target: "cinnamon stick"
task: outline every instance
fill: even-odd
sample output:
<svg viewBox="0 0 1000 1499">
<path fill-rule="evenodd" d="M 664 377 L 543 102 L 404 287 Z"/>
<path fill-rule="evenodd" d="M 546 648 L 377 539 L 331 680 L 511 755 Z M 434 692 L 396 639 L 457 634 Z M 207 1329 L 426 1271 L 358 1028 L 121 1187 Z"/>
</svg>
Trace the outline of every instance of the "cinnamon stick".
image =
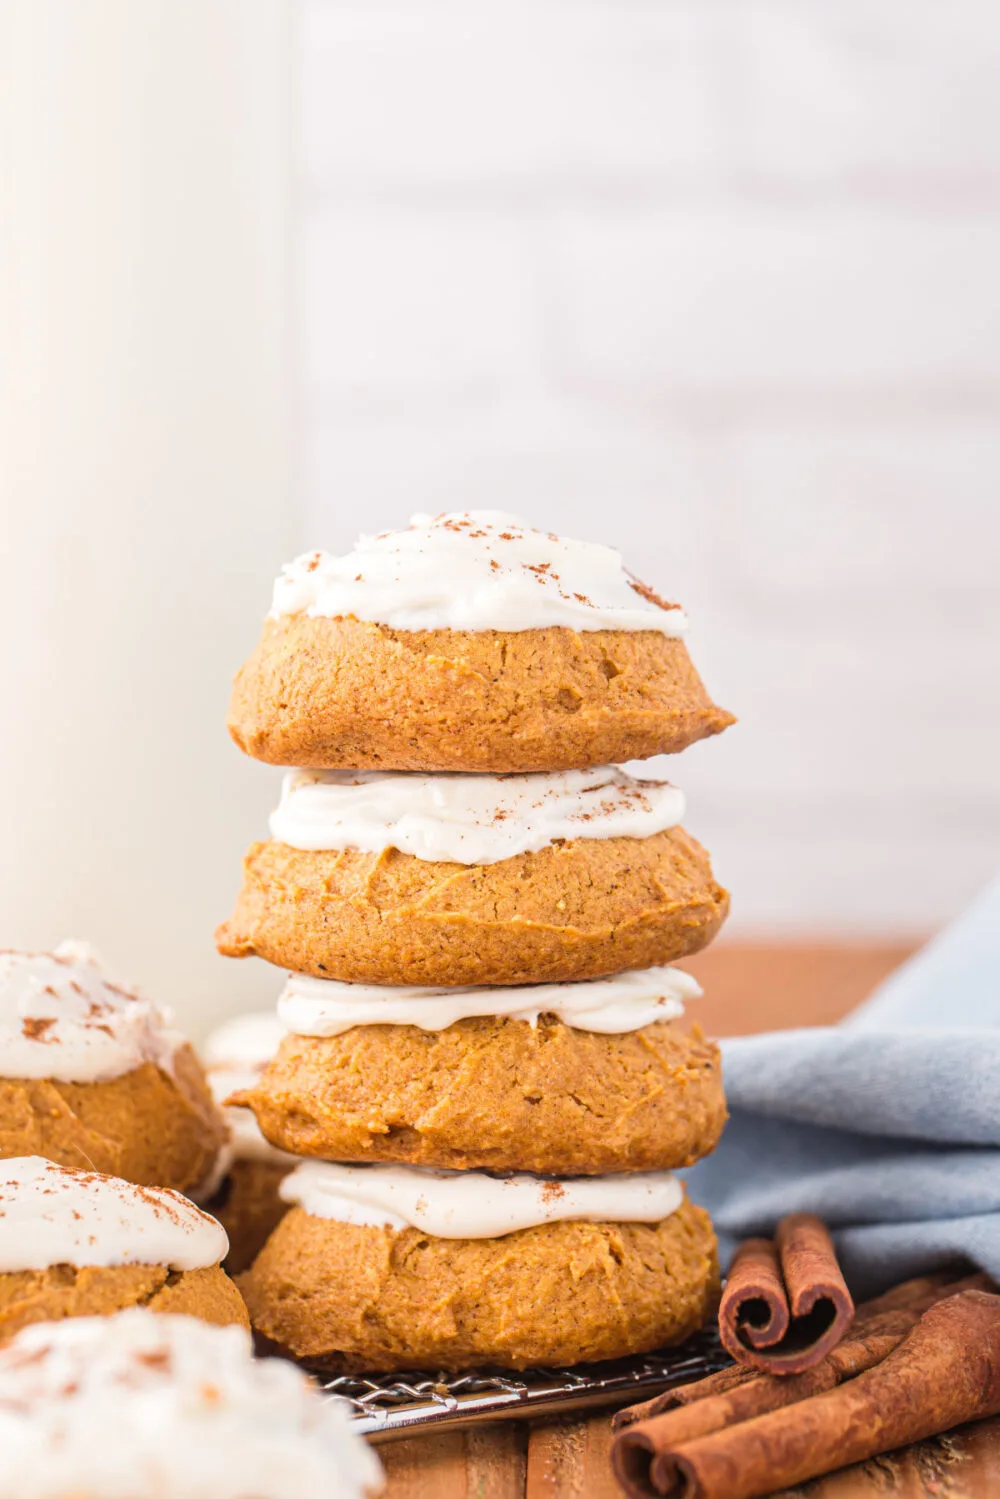
<svg viewBox="0 0 1000 1499">
<path fill-rule="evenodd" d="M 730 1267 L 719 1311 L 719 1332 L 724 1348 L 739 1362 L 772 1374 L 799 1374 L 819 1363 L 844 1335 L 854 1316 L 854 1306 L 841 1271 L 830 1235 L 822 1221 L 812 1214 L 793 1214 L 779 1222 L 774 1241 L 756 1238 L 745 1241 L 737 1250 Z"/>
<path fill-rule="evenodd" d="M 829 1364 L 838 1377 L 825 1386 L 821 1377 L 816 1383 L 802 1376 L 769 1376 L 743 1365 L 733 1364 L 698 1381 L 672 1388 L 646 1401 L 617 1412 L 611 1421 L 614 1432 L 694 1404 L 711 1405 L 712 1410 L 701 1417 L 700 1430 L 707 1432 L 805 1398 L 869 1367 L 864 1350 L 873 1339 L 883 1339 L 878 1357 L 885 1357 L 930 1306 L 965 1289 L 995 1290 L 994 1284 L 986 1274 L 975 1274 L 955 1280 L 948 1272 L 903 1282 L 881 1296 L 857 1305 L 855 1320 L 848 1337 L 815 1368 L 822 1372 Z M 658 1441 L 680 1440 L 667 1425 L 655 1429 Z M 721 1398 L 748 1385 L 753 1389 L 730 1404 Z"/>
<path fill-rule="evenodd" d="M 705 1435 L 679 1433 L 666 1441 L 653 1430 L 657 1421 L 644 1422 L 621 1433 L 612 1446 L 612 1461 L 617 1476 L 631 1499 L 753 1499 L 962 1424 L 1000 1412 L 1000 1296 L 977 1290 L 966 1290 L 933 1304 L 878 1363 L 864 1368 L 864 1358 L 877 1354 L 879 1341 L 892 1340 L 891 1322 L 909 1314 L 903 1308 L 874 1314 L 867 1334 L 842 1345 L 819 1372 L 815 1369 L 800 1378 L 821 1381 L 829 1376 L 827 1366 L 845 1362 L 844 1382 L 784 1409 L 775 1409 Z M 701 1401 L 659 1419 L 666 1422 L 699 1411 Z M 742 1391 L 755 1388 L 756 1381 L 717 1398 L 738 1402 Z M 856 1365 L 850 1361 L 862 1346 L 867 1348 Z M 786 1386 L 790 1381 L 768 1380 L 768 1385 Z"/>
</svg>

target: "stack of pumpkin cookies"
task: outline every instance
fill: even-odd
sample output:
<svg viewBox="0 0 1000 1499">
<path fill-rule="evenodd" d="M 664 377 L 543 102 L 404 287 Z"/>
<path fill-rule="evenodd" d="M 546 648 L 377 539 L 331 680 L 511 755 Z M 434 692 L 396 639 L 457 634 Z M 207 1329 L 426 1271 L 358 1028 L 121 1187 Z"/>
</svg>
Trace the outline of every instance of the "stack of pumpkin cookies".
<svg viewBox="0 0 1000 1499">
<path fill-rule="evenodd" d="M 713 1149 L 726 1119 L 717 1048 L 674 1024 L 698 986 L 671 963 L 705 946 L 719 930 L 729 904 L 702 848 L 680 827 L 685 798 L 672 784 L 627 774 L 621 762 L 679 751 L 733 721 L 710 701 L 683 644 L 686 617 L 631 576 L 614 550 L 544 534 L 503 513 L 416 516 L 408 530 L 363 539 L 345 558 L 313 552 L 283 570 L 260 644 L 236 678 L 229 730 L 248 755 L 291 768 L 266 842 L 251 847 L 236 911 L 217 936 L 223 954 L 260 957 L 291 971 L 277 1010 L 287 1032 L 271 1064 L 230 1102 L 252 1109 L 267 1141 L 304 1160 L 279 1185 L 287 1211 L 240 1283 L 259 1333 L 315 1366 L 336 1370 L 578 1363 L 649 1350 L 685 1338 L 713 1312 L 719 1281 L 712 1226 L 672 1173 Z"/>
</svg>

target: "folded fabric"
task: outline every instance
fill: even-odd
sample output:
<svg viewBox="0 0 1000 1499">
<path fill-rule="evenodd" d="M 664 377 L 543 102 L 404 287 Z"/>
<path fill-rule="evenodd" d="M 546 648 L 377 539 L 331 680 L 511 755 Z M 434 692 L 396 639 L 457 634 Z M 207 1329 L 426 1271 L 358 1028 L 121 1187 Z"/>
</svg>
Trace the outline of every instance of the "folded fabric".
<svg viewBox="0 0 1000 1499">
<path fill-rule="evenodd" d="M 722 1044 L 731 1120 L 715 1153 L 687 1173 L 691 1195 L 711 1211 L 719 1231 L 724 1262 L 742 1236 L 771 1232 L 780 1216 L 797 1210 L 817 1213 L 830 1224 L 847 1279 L 857 1297 L 875 1294 L 893 1282 L 955 1263 L 971 1263 L 1000 1280 L 1000 887 L 997 880 L 967 913 L 888 979 L 863 1006 L 838 1027 L 806 1029 L 732 1039 Z"/>
</svg>

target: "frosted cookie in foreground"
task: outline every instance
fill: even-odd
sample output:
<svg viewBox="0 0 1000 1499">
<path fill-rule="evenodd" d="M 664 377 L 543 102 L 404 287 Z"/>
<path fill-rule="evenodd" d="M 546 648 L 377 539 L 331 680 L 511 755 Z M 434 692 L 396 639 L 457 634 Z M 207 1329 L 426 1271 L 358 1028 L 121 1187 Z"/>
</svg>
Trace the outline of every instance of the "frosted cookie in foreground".
<svg viewBox="0 0 1000 1499">
<path fill-rule="evenodd" d="M 231 1499 L 312 1499 L 373 1499 L 383 1486 L 380 1464 L 368 1445 L 352 1430 L 346 1404 L 323 1396 L 306 1376 L 281 1359 L 254 1360 L 249 1336 L 244 1329 L 211 1327 L 190 1317 L 157 1315 L 135 1308 L 108 1318 L 85 1318 L 26 1329 L 0 1353 L 0 1499 Z"/>
<path fill-rule="evenodd" d="M 235 679 L 229 715 L 229 731 L 240 748 L 257 759 L 286 766 L 513 772 L 575 768 L 677 751 L 732 724 L 734 718 L 711 702 L 683 643 L 688 621 L 679 607 L 665 603 L 627 572 L 616 550 L 543 533 L 503 511 L 414 516 L 409 529 L 362 538 L 346 557 L 313 552 L 288 565 L 275 585 L 272 608 L 258 646 Z"/>
<path fill-rule="evenodd" d="M 75 1170 L 35 1157 L 0 1161 L 0 1344 L 29 1324 L 75 1316 L 107 1315 L 137 1303 L 159 1312 L 187 1313 L 215 1323 L 247 1325 L 246 1310 L 235 1287 L 220 1267 L 229 1246 L 221 1225 L 175 1191 L 138 1186 L 110 1176 Z"/>
<path fill-rule="evenodd" d="M 107 977 L 91 949 L 81 943 L 64 943 L 52 953 L 0 951 L 0 1157 L 38 1154 L 68 1166 L 86 1167 L 143 1184 L 191 1190 L 207 1176 L 228 1134 L 224 1118 L 214 1102 L 200 1063 L 185 1038 L 172 1028 L 170 1013 Z"/>
<path fill-rule="evenodd" d="M 288 1207 L 277 1194 L 280 1182 L 299 1162 L 264 1139 L 249 1108 L 235 1106 L 224 1109 L 231 1136 L 221 1155 L 209 1189 L 196 1195 L 204 1207 L 224 1225 L 230 1245 L 225 1267 L 232 1275 L 248 1267 Z M 272 1061 L 287 1031 L 273 1011 L 240 1015 L 215 1029 L 200 1048 L 215 1101 L 224 1106 L 230 1094 L 255 1088 L 264 1069 Z"/>
<path fill-rule="evenodd" d="M 570 1364 L 611 1358 L 679 1342 L 703 1324 L 718 1302 L 716 1246 L 707 1214 L 686 1200 L 681 1184 L 668 1173 L 572 1180 L 429 1171 L 396 1166 L 347 1166 L 309 1161 L 285 1179 L 281 1191 L 293 1206 L 241 1282 L 254 1327 L 276 1345 L 320 1369 L 339 1370 L 461 1369 L 489 1363 L 517 1369 L 540 1363 Z"/>
<path fill-rule="evenodd" d="M 427 1166 L 529 1171 L 556 1175 L 679 1169 L 714 1149 L 726 1118 L 718 1047 L 673 1025 L 700 990 L 691 976 L 672 968 L 652 968 L 583 983 L 500 988 L 430 989 L 376 987 L 290 975 L 277 1010 L 289 1032 L 270 1066 L 236 1098 L 253 1109 L 267 1138 L 298 1154 L 340 1161 L 392 1161 Z"/>
<path fill-rule="evenodd" d="M 421 775 L 395 772 L 297 771 L 287 775 L 280 805 L 271 818 L 272 841 L 252 845 L 244 864 L 244 882 L 232 919 L 217 931 L 217 946 L 226 956 L 258 956 L 295 971 L 352 982 L 391 985 L 514 985 L 581 980 L 674 961 L 709 944 L 726 917 L 729 895 L 714 881 L 707 853 L 678 825 L 684 810 L 684 794 L 667 782 L 633 778 L 615 766 L 523 776 Z"/>
</svg>

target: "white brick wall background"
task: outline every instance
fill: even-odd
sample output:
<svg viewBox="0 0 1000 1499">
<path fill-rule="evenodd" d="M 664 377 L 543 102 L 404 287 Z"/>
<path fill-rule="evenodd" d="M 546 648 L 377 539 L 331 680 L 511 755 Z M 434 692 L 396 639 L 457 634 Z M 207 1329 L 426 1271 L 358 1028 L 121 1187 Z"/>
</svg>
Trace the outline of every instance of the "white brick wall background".
<svg viewBox="0 0 1000 1499">
<path fill-rule="evenodd" d="M 740 727 L 670 766 L 691 800 L 687 825 L 713 849 L 718 872 L 735 890 L 733 930 L 891 934 L 927 931 L 956 911 L 1000 863 L 1000 595 L 1000 7 L 978 0 L 429 0 L 299 0 L 298 13 L 299 406 L 306 545 L 346 546 L 358 530 L 400 522 L 413 510 L 476 506 L 513 508 L 544 526 L 616 543 L 640 573 L 690 608 L 693 652 L 717 698 L 740 714 Z"/>
</svg>

